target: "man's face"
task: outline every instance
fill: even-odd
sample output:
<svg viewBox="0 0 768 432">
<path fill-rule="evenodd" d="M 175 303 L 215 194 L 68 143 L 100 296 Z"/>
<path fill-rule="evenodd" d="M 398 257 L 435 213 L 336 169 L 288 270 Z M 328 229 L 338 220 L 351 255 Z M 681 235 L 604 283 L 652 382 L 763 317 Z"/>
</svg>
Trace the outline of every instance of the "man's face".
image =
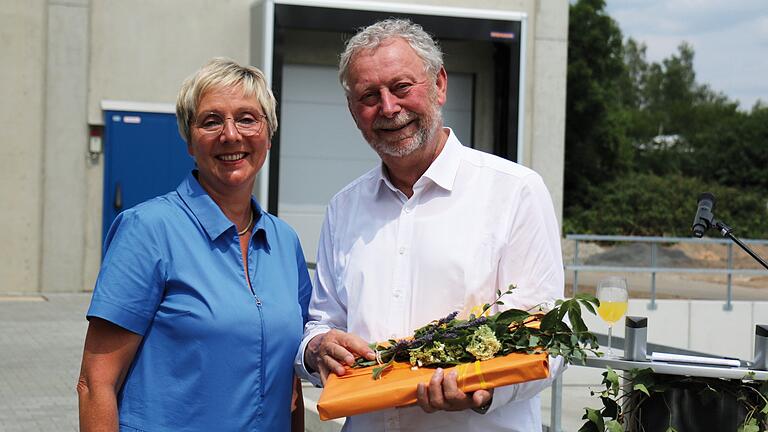
<svg viewBox="0 0 768 432">
<path fill-rule="evenodd" d="M 353 57 L 349 67 L 348 80 L 350 91 L 347 96 L 349 109 L 357 125 L 366 140 L 380 156 L 385 155 L 399 157 L 406 156 L 434 140 L 436 133 L 442 126 L 441 107 L 445 102 L 447 82 L 445 71 L 441 69 L 436 78 L 427 73 L 422 60 L 404 39 L 395 38 L 387 41 L 374 50 L 363 50 Z"/>
</svg>

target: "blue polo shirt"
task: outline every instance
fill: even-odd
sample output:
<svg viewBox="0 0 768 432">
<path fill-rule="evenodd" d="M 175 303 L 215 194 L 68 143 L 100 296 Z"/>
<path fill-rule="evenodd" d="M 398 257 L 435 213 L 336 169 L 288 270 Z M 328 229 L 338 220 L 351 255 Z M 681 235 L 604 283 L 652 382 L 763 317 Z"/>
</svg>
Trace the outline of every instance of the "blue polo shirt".
<svg viewBox="0 0 768 432">
<path fill-rule="evenodd" d="M 311 284 L 297 234 L 283 221 L 261 210 L 257 202 L 251 199 L 256 218 L 247 256 L 251 287 L 246 280 L 236 228 L 190 173 L 175 191 L 148 201 L 121 213 L 110 228 L 105 245 L 106 251 L 87 316 L 102 318 L 143 337 L 118 398 L 120 431 L 289 431 L 294 358 L 301 339 L 311 292 Z"/>
</svg>

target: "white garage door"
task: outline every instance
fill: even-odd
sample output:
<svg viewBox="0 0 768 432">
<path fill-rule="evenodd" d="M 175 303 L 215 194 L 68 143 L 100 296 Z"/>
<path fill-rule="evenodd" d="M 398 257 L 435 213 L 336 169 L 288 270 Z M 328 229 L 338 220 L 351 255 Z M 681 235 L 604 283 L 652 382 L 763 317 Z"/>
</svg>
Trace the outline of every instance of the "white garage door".
<svg viewBox="0 0 768 432">
<path fill-rule="evenodd" d="M 283 72 L 282 99 L 280 131 L 280 158 L 278 206 L 279 216 L 295 228 L 300 237 L 307 261 L 315 262 L 317 244 L 326 206 L 331 197 L 343 187 L 379 163 L 378 157 L 364 140 L 355 125 L 348 111 L 345 98 L 337 77 L 337 69 L 333 67 L 300 65 L 285 65 Z M 471 146 L 472 92 L 472 76 L 468 74 L 449 74 L 448 99 L 443 111 L 445 125 L 452 128 L 464 145 Z"/>
</svg>

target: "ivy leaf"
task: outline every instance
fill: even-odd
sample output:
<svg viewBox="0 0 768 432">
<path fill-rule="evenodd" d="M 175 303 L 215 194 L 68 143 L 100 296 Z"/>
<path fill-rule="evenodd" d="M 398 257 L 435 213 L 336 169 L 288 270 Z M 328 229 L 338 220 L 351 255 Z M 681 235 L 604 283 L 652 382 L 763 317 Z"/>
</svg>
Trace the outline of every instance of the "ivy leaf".
<svg viewBox="0 0 768 432">
<path fill-rule="evenodd" d="M 648 390 L 644 384 L 638 383 L 639 384 L 634 384 L 633 389 L 634 390 L 638 390 L 644 393 L 649 397 L 650 397 L 650 394 Z"/>
<path fill-rule="evenodd" d="M 603 417 L 614 419 L 614 420 L 618 419 L 620 411 L 620 407 L 616 401 L 608 396 L 602 396 L 601 399 L 604 405 L 603 414 L 602 412 Z"/>
<path fill-rule="evenodd" d="M 737 432 L 759 432 L 759 427 L 757 423 L 757 419 L 753 418 L 741 426 L 737 429 Z"/>
<path fill-rule="evenodd" d="M 577 431 L 580 432 L 604 432 L 598 430 L 596 425 L 590 421 L 588 421 Z M 586 414 L 583 418 L 581 419 L 586 419 Z"/>
<path fill-rule="evenodd" d="M 622 425 L 616 420 L 611 420 L 605 424 L 605 427 L 608 432 L 623 432 L 624 430 Z"/>
<path fill-rule="evenodd" d="M 619 375 L 611 367 L 607 367 L 607 371 L 604 374 L 605 377 L 604 382 L 609 390 L 614 394 L 618 394 L 619 388 Z"/>
<path fill-rule="evenodd" d="M 589 408 L 585 408 L 586 412 L 586 419 L 593 423 L 599 431 L 604 431 L 605 427 L 603 418 L 599 411 L 594 409 Z"/>
</svg>

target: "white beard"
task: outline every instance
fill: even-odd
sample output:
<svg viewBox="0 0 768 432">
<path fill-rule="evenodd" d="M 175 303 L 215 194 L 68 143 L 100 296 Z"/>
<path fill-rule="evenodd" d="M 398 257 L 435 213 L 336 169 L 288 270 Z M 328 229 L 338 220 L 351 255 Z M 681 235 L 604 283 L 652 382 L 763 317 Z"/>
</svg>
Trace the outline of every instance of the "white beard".
<svg viewBox="0 0 768 432">
<path fill-rule="evenodd" d="M 411 137 L 400 136 L 394 141 L 401 144 L 397 145 L 387 140 L 374 138 L 368 141 L 370 146 L 380 155 L 386 155 L 394 157 L 403 157 L 411 154 L 432 140 L 433 140 L 442 122 L 442 114 L 436 103 L 433 107 L 432 112 L 420 117 L 409 111 L 403 111 L 399 113 L 392 119 L 377 119 L 374 123 L 374 128 L 394 128 L 401 127 L 416 119 L 419 123 L 416 133 Z"/>
</svg>

